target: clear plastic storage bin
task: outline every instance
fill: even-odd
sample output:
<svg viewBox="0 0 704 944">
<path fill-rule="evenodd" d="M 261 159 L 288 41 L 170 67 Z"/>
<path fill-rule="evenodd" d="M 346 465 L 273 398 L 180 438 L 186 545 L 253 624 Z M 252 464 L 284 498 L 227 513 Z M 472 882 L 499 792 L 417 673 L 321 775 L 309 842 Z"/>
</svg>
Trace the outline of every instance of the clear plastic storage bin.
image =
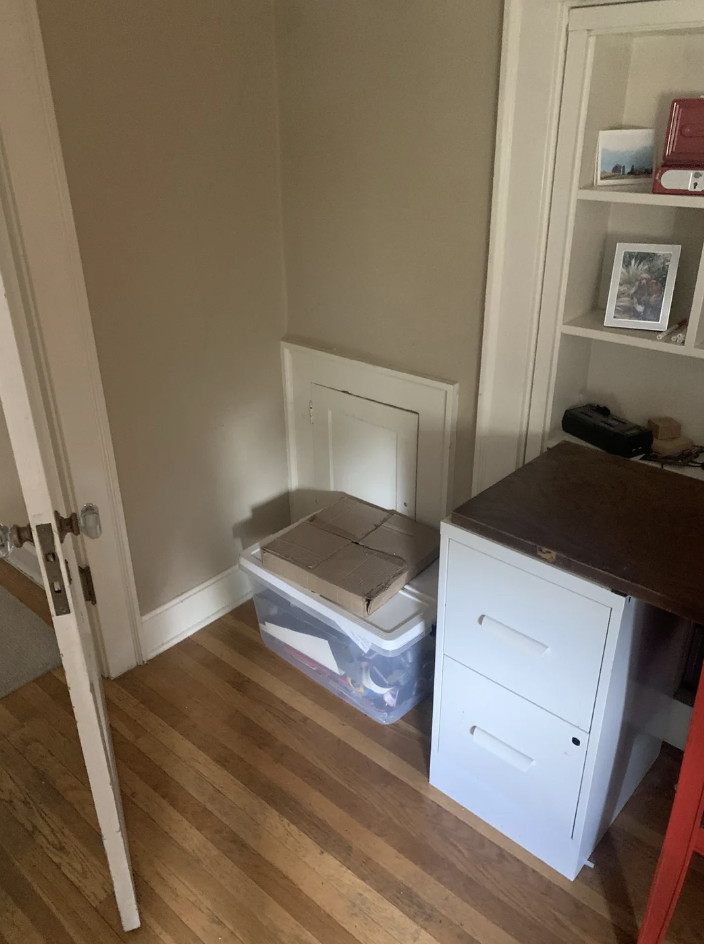
<svg viewBox="0 0 704 944">
<path fill-rule="evenodd" d="M 262 638 L 266 645 L 304 673 L 378 722 L 388 724 L 397 720 L 430 693 L 433 680 L 438 574 L 438 562 L 429 567 L 368 618 L 357 617 L 321 597 L 266 570 L 261 563 L 259 547 L 255 546 L 242 553 L 240 564 L 249 576 Z"/>
</svg>

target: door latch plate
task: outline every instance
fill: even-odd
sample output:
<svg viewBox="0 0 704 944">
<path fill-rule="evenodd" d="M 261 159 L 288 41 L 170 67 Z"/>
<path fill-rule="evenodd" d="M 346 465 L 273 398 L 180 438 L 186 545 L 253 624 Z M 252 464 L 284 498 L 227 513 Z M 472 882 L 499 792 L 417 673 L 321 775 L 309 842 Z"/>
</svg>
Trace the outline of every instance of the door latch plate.
<svg viewBox="0 0 704 944">
<path fill-rule="evenodd" d="M 96 605 L 97 601 L 91 570 L 89 566 L 79 566 L 79 573 L 84 599 L 87 602 Z"/>
<path fill-rule="evenodd" d="M 36 529 L 49 588 L 52 607 L 56 616 L 67 615 L 71 613 L 70 604 L 65 585 L 59 557 L 56 552 L 53 530 L 51 524 L 38 524 Z"/>
</svg>

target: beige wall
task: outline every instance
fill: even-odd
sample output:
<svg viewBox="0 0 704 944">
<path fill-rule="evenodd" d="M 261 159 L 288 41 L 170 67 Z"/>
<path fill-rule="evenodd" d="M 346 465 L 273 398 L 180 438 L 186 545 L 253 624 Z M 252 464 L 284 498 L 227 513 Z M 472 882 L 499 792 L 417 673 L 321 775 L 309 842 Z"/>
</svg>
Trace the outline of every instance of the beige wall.
<svg viewBox="0 0 704 944">
<path fill-rule="evenodd" d="M 226 569 L 237 560 L 237 548 L 285 524 L 287 515 L 285 439 L 278 342 L 285 333 L 398 368 L 461 382 L 455 498 L 460 501 L 469 491 L 485 272 L 499 49 L 500 3 L 496 0 L 155 0 L 122 4 L 109 0 L 38 0 L 41 22 L 106 394 L 142 612 L 149 611 Z"/>
<path fill-rule="evenodd" d="M 277 22 L 285 240 L 290 335 L 388 366 L 461 382 L 455 488 L 456 502 L 469 496 L 484 295 L 498 75 L 502 3 L 497 0 L 279 0 Z"/>
<path fill-rule="evenodd" d="M 10 526 L 14 524 L 23 525 L 27 523 L 26 511 L 4 416 L 0 405 L 0 523 Z"/>
<path fill-rule="evenodd" d="M 39 10 L 106 395 L 142 612 L 147 612 L 230 567 L 237 560 L 237 536 L 246 543 L 283 525 L 288 517 L 287 484 L 279 345 L 285 317 L 281 255 L 273 7 L 267 0 L 155 0 L 127 3 L 110 0 L 40 0 Z"/>
</svg>

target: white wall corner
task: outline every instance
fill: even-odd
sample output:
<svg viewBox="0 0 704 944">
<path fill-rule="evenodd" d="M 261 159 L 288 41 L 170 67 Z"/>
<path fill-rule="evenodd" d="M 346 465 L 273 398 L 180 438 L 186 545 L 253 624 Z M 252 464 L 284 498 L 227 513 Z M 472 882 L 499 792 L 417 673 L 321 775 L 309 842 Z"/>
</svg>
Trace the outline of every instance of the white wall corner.
<svg viewBox="0 0 704 944">
<path fill-rule="evenodd" d="M 36 552 L 33 546 L 27 544 L 15 549 L 8 562 L 39 586 L 43 587 L 42 576 Z"/>
<path fill-rule="evenodd" d="M 145 615 L 142 619 L 141 639 L 144 658 L 149 660 L 235 608 L 251 597 L 251 590 L 246 576 L 236 564 L 231 568 Z"/>
</svg>

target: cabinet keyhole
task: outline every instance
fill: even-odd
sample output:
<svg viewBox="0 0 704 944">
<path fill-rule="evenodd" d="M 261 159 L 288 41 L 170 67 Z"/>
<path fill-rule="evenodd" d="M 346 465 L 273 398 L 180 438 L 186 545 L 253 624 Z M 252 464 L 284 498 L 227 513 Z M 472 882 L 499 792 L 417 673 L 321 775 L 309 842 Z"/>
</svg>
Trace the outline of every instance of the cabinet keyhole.
<svg viewBox="0 0 704 944">
<path fill-rule="evenodd" d="M 581 742 L 577 737 L 572 737 L 572 743 L 576 746 L 580 746 Z"/>
</svg>

